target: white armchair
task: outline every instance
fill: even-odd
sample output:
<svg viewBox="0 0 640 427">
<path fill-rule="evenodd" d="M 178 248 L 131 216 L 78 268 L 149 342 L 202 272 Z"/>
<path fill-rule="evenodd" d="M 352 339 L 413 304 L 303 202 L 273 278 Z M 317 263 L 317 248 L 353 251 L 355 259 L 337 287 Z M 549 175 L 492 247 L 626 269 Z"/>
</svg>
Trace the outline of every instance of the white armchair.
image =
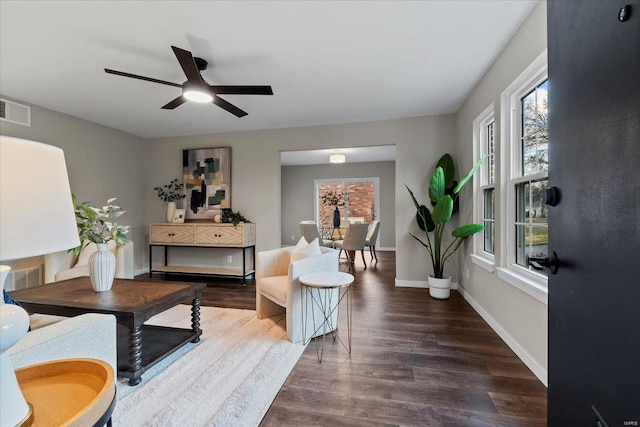
<svg viewBox="0 0 640 427">
<path fill-rule="evenodd" d="M 78 259 L 73 252 L 63 251 L 44 255 L 44 284 L 84 276 L 89 276 L 88 264 L 79 265 Z M 116 266 L 115 277 L 133 279 L 134 277 L 134 245 L 131 240 L 122 245 L 117 245 L 115 250 Z M 80 256 L 82 259 L 82 252 Z"/>
<path fill-rule="evenodd" d="M 93 358 L 103 360 L 110 364 L 114 370 L 114 375 L 117 371 L 116 320 L 114 315 L 94 313 L 89 313 L 74 317 L 66 318 L 37 314 L 31 315 L 31 325 L 33 330 L 20 339 L 17 344 L 11 347 L 8 351 L 13 367 L 17 368 L 53 360 L 72 358 Z"/>
<path fill-rule="evenodd" d="M 315 318 L 313 318 L 311 308 L 311 300 L 306 293 L 302 293 L 301 285 L 298 279 L 301 274 L 322 271 L 338 271 L 338 251 L 324 247 L 320 248 L 322 254 L 290 262 L 291 253 L 294 247 L 283 248 L 260 252 L 256 255 L 256 312 L 259 319 L 286 313 L 286 328 L 289 341 L 296 343 L 302 343 L 313 337 L 314 323 L 319 326 L 324 318 L 318 309 L 314 310 Z M 302 313 L 303 307 L 307 310 L 305 331 L 307 336 L 303 336 Z M 337 326 L 337 309 L 332 315 L 332 324 Z M 338 302 L 337 294 L 331 296 L 332 300 Z M 306 298 L 303 305 L 302 297 Z M 328 292 L 337 292 L 337 289 Z"/>
</svg>

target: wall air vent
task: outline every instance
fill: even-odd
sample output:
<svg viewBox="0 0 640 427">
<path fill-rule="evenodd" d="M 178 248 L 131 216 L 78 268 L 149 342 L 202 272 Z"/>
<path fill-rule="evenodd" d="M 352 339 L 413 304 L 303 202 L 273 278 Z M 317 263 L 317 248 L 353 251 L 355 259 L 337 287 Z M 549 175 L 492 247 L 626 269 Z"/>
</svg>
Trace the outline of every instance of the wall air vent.
<svg viewBox="0 0 640 427">
<path fill-rule="evenodd" d="M 0 98 L 0 120 L 26 126 L 31 127 L 31 107 L 11 101 Z"/>
<path fill-rule="evenodd" d="M 38 266 L 30 268 L 15 270 L 11 270 L 6 280 L 5 288 L 7 291 L 18 290 L 38 286 L 43 284 L 43 275 L 42 266 Z"/>
</svg>

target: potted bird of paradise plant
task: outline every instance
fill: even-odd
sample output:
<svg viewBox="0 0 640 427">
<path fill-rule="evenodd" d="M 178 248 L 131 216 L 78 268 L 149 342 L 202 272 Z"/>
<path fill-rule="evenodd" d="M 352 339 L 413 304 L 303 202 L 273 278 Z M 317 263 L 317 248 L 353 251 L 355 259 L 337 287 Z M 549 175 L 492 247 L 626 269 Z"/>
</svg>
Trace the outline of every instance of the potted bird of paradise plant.
<svg viewBox="0 0 640 427">
<path fill-rule="evenodd" d="M 471 178 L 482 163 L 483 159 L 479 160 L 465 177 L 461 179 L 459 183 L 455 183 L 455 169 L 452 157 L 446 153 L 438 162 L 430 181 L 429 190 L 429 197 L 433 206 L 431 211 L 424 205 L 419 204 L 411 189 L 405 184 L 411 198 L 416 208 L 416 218 L 419 228 L 425 235 L 424 240 L 413 233 L 409 233 L 413 238 L 426 248 L 433 268 L 433 275 L 429 275 L 429 291 L 431 296 L 438 299 L 446 299 L 450 297 L 451 277 L 443 275 L 446 261 L 451 257 L 467 238 L 483 230 L 485 226 L 478 224 L 465 224 L 454 229 L 451 234 L 453 238 L 448 244 L 444 243 L 445 228 L 452 216 L 460 191 Z"/>
</svg>

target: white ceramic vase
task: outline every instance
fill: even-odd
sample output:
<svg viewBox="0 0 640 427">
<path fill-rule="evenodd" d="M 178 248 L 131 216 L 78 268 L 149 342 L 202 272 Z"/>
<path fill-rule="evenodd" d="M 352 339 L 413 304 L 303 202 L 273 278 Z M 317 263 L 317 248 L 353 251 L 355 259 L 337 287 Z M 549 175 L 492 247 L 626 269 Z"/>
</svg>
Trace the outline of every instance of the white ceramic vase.
<svg viewBox="0 0 640 427">
<path fill-rule="evenodd" d="M 97 251 L 90 255 L 88 264 L 90 277 L 94 291 L 98 292 L 102 292 L 110 290 L 112 286 L 115 274 L 115 268 L 116 264 L 115 255 L 108 250 L 106 243 L 97 243 Z"/>
<path fill-rule="evenodd" d="M 168 202 L 167 211 L 167 221 L 168 223 L 172 223 L 176 207 L 176 203 L 174 202 Z"/>
<path fill-rule="evenodd" d="M 446 276 L 442 279 L 436 278 L 431 275 L 430 274 L 428 278 L 429 292 L 431 297 L 438 299 L 448 299 L 450 296 L 451 280 L 451 276 Z"/>
</svg>

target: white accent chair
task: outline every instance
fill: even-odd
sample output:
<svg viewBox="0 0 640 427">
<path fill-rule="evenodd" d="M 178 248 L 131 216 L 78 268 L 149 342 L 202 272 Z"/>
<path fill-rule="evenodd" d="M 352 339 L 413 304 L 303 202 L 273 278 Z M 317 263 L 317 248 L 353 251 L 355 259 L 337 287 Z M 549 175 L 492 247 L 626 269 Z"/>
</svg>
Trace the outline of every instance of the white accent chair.
<svg viewBox="0 0 640 427">
<path fill-rule="evenodd" d="M 344 250 L 347 254 L 351 265 L 355 264 L 355 251 L 358 250 L 360 251 L 365 268 L 366 270 L 367 266 L 364 256 L 364 248 L 369 226 L 368 224 L 351 224 L 347 230 L 344 240 L 339 240 L 334 242 L 334 246 L 336 249 L 340 249 L 340 253 Z"/>
<path fill-rule="evenodd" d="M 317 226 L 315 222 L 308 222 L 304 221 L 300 223 L 300 227 L 301 233 L 307 242 L 307 243 L 311 243 L 314 239 L 318 239 L 321 246 L 329 247 L 333 248 L 333 241 L 329 239 L 323 239 L 321 236 Z"/>
<path fill-rule="evenodd" d="M 12 347 L 8 351 L 10 359 L 14 368 L 18 368 L 48 361 L 71 358 L 93 358 L 103 360 L 110 364 L 114 370 L 114 376 L 117 372 L 117 356 L 116 319 L 114 315 L 94 313 L 90 313 L 68 318 L 38 314 L 31 314 L 30 319 L 32 330 L 23 337 Z"/>
<path fill-rule="evenodd" d="M 310 309 L 312 301 L 307 294 L 302 292 L 302 286 L 298 279 L 301 274 L 322 271 L 338 271 L 338 251 L 324 247 L 320 247 L 322 254 L 289 262 L 294 246 L 259 252 L 256 256 L 256 310 L 257 318 L 261 319 L 281 315 L 284 311 L 286 315 L 286 328 L 289 341 L 298 344 L 302 343 L 319 334 L 314 334 L 314 320 L 316 326 L 321 324 L 323 317 L 321 312 L 315 306 L 315 320 Z M 306 311 L 305 337 L 303 335 L 303 307 Z M 332 315 L 332 324 L 337 326 L 337 309 Z M 332 301 L 338 301 L 338 294 L 331 295 Z M 337 289 L 327 292 L 337 292 Z"/>
<path fill-rule="evenodd" d="M 376 263 L 378 261 L 377 256 L 375 249 L 376 242 L 378 237 L 378 234 L 380 226 L 380 221 L 372 221 L 372 222 L 369 226 L 368 231 L 365 242 L 365 246 L 368 246 L 373 260 L 375 258 Z"/>
<path fill-rule="evenodd" d="M 84 258 L 82 252 L 78 258 L 73 252 L 63 251 L 44 255 L 44 284 L 84 276 L 89 276 L 88 264 L 78 265 L 79 258 Z M 134 244 L 131 240 L 122 245 L 117 245 L 115 249 L 116 265 L 115 277 L 133 279 L 134 277 Z"/>
</svg>

